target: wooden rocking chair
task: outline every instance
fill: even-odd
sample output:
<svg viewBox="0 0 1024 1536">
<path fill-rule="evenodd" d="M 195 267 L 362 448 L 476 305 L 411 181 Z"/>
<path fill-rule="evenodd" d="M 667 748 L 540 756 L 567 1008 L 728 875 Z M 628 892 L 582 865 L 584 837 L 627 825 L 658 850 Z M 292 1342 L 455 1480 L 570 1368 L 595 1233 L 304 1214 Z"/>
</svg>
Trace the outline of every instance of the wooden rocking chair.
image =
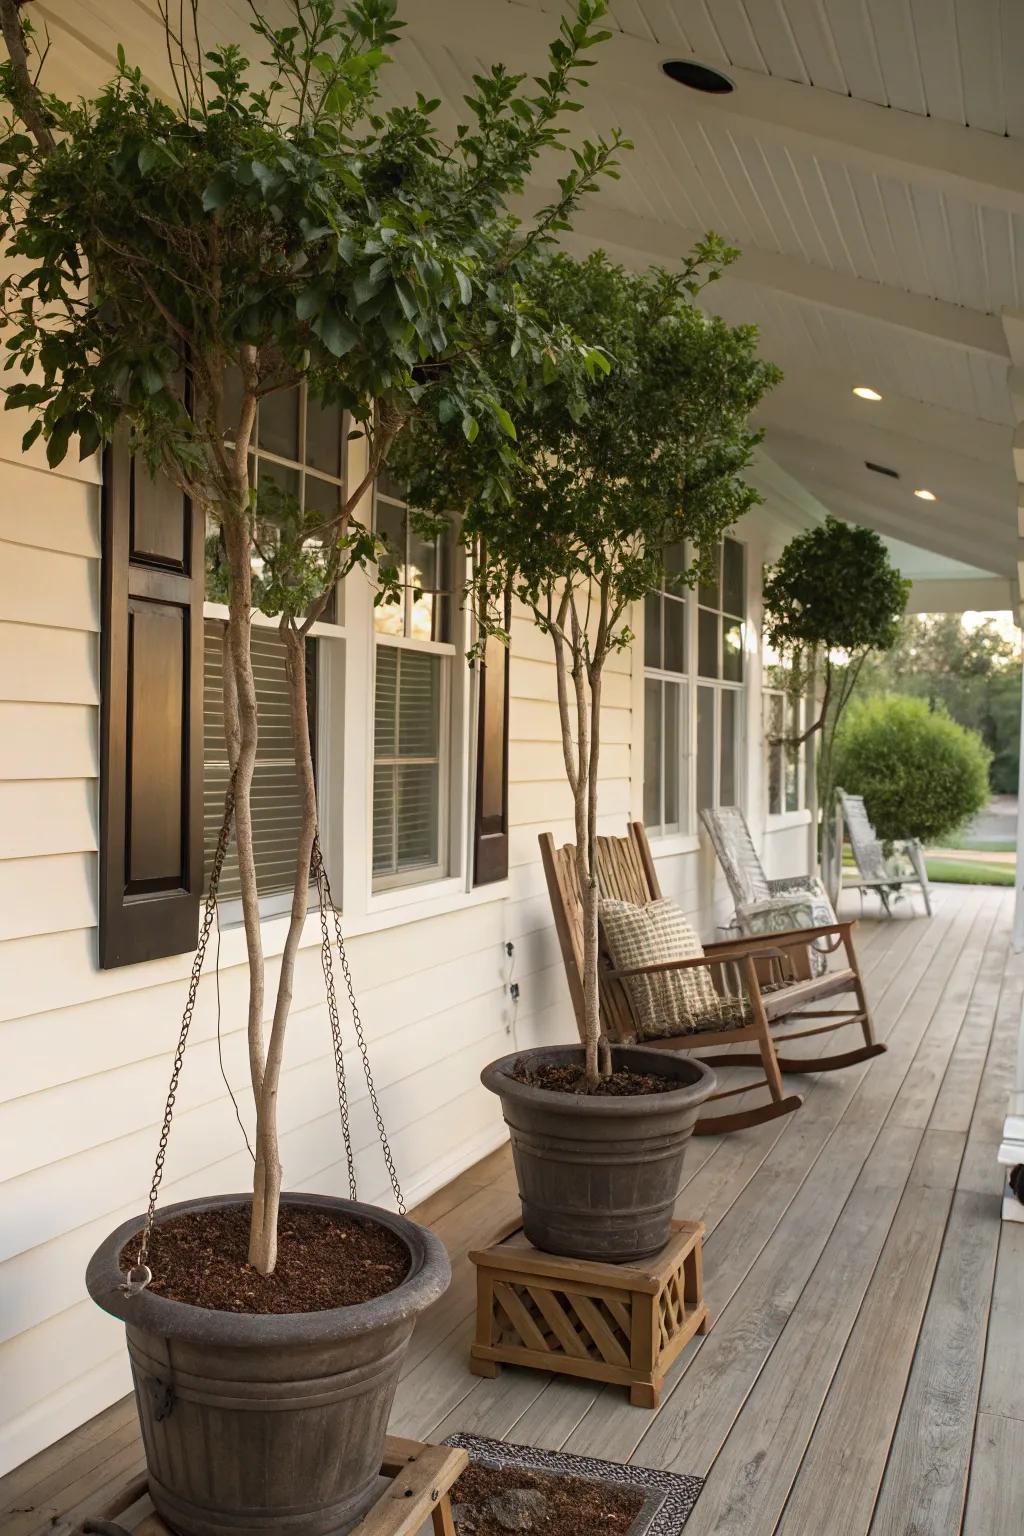
<svg viewBox="0 0 1024 1536">
<path fill-rule="evenodd" d="M 642 1043 L 655 1048 L 689 1050 L 751 1042 L 757 1051 L 700 1058 L 716 1067 L 761 1067 L 771 1102 L 736 1113 L 705 1116 L 695 1125 L 694 1135 L 735 1131 L 794 1112 L 803 1103 L 800 1095 L 785 1095 L 781 1074 L 837 1070 L 873 1058 L 887 1049 L 876 1041 L 852 937 L 853 922 L 838 922 L 830 925 L 708 944 L 702 958 L 672 960 L 619 972 L 614 968 L 601 933 L 600 982 L 602 1030 L 616 1044 Z M 735 996 L 738 981 L 747 1005 L 743 1024 L 731 1028 L 728 1019 L 676 1035 L 639 1038 L 624 977 L 706 966 L 721 997 Z M 582 906 L 572 843 L 557 849 L 550 832 L 538 838 L 554 917 L 578 1028 L 582 1036 L 584 1019 L 583 989 Z M 600 895 L 642 906 L 662 896 L 644 826 L 633 822 L 625 838 L 599 837 L 597 842 Z M 865 1044 L 847 1052 L 811 1059 L 779 1057 L 776 1045 L 842 1028 L 849 1024 L 860 1025 Z M 846 966 L 812 976 L 808 948 L 815 939 L 845 949 Z M 806 1005 L 847 992 L 855 993 L 856 1008 L 808 1009 Z M 774 1031 L 787 1023 L 826 1018 L 832 1022 L 794 1031 L 776 1040 Z M 759 1085 L 750 1083 L 713 1094 L 711 1101 L 749 1092 Z"/>
</svg>

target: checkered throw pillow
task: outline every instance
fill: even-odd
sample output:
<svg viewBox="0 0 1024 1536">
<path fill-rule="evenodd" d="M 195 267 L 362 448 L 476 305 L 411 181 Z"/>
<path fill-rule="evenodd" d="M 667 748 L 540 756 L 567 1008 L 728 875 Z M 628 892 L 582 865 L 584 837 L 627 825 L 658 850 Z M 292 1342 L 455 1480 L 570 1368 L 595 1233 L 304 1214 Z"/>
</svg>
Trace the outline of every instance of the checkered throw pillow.
<svg viewBox="0 0 1024 1536">
<path fill-rule="evenodd" d="M 601 899 L 599 913 L 607 950 L 616 971 L 673 960 L 702 958 L 704 952 L 701 943 L 679 907 L 670 900 L 662 899 L 640 906 L 619 900 Z M 676 1035 L 708 1027 L 724 1027 L 723 1005 L 727 1002 L 717 993 L 707 966 L 631 977 L 622 981 L 629 999 L 637 1031 L 641 1038 Z"/>
</svg>

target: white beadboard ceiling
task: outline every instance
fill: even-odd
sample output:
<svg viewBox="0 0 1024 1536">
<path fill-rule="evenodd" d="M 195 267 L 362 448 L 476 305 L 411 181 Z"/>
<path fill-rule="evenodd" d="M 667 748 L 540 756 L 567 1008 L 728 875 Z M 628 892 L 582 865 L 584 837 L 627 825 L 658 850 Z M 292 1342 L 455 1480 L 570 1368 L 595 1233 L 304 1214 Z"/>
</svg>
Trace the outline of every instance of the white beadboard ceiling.
<svg viewBox="0 0 1024 1536">
<path fill-rule="evenodd" d="M 894 539 L 1008 579 L 1018 571 L 1017 487 L 1012 452 L 1015 416 L 1006 381 L 1010 356 L 1001 315 L 1024 304 L 1024 0 L 611 0 L 613 38 L 601 50 L 573 134 L 595 134 L 620 125 L 635 142 L 618 182 L 608 183 L 581 214 L 571 245 L 580 251 L 600 245 L 629 264 L 672 263 L 705 230 L 715 228 L 743 251 L 729 277 L 709 291 L 709 304 L 730 321 L 757 324 L 763 353 L 784 367 L 787 379 L 762 410 L 766 452 L 826 508 L 871 524 Z M 396 50 L 393 93 L 439 95 L 446 119 L 460 114 L 475 71 L 499 59 L 515 70 L 541 68 L 563 6 L 560 0 L 401 0 L 407 30 Z M 33 0 L 54 41 L 48 69 L 56 86 L 84 90 L 106 76 L 118 40 L 160 85 L 166 75 L 155 0 Z M 674 56 L 721 68 L 736 84 L 729 96 L 705 97 L 665 80 L 659 65 Z M 199 0 L 205 38 L 248 37 L 246 0 Z M 550 156 L 540 170 L 529 206 L 535 206 L 563 169 L 563 157 Z M 868 383 L 885 396 L 877 405 L 854 400 L 852 386 Z M 896 469 L 898 481 L 868 471 L 865 459 Z M 926 505 L 911 493 L 924 485 L 940 498 Z M 285 12 L 287 0 L 262 0 L 267 12 Z"/>
</svg>

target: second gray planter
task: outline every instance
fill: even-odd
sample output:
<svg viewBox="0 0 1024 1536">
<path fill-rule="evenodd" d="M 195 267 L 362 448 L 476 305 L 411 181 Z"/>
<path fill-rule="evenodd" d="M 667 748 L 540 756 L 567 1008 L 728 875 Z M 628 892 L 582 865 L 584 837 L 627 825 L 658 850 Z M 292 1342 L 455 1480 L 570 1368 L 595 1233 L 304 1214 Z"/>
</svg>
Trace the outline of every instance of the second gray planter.
<svg viewBox="0 0 1024 1536">
<path fill-rule="evenodd" d="M 613 1047 L 613 1066 L 673 1078 L 679 1087 L 660 1093 L 624 1097 L 562 1093 L 520 1082 L 510 1074 L 518 1062 L 531 1066 L 583 1062 L 582 1046 L 558 1046 L 518 1052 L 491 1063 L 480 1076 L 484 1085 L 499 1096 L 510 1135 L 522 1207 L 524 1235 L 539 1249 L 569 1257 L 610 1262 L 633 1262 L 659 1253 L 670 1237 L 673 1206 L 681 1184 L 684 1152 L 701 1106 L 715 1090 L 715 1074 L 696 1058 L 643 1047 Z"/>
</svg>

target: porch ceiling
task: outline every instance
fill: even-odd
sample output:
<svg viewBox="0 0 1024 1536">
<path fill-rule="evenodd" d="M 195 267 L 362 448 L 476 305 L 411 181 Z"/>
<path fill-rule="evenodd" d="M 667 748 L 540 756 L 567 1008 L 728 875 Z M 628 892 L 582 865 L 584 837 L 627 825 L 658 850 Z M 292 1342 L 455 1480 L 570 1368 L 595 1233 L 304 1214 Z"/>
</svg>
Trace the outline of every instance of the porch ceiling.
<svg viewBox="0 0 1024 1536">
<path fill-rule="evenodd" d="M 612 0 L 614 37 L 593 72 L 579 131 L 592 134 L 621 124 L 637 143 L 622 172 L 583 213 L 571 242 L 578 251 L 600 245 L 630 264 L 673 261 L 707 228 L 715 228 L 743 249 L 732 275 L 709 292 L 709 305 L 728 319 L 758 324 L 764 353 L 786 369 L 786 381 L 762 408 L 767 452 L 829 510 L 950 560 L 972 582 L 978 568 L 1006 583 L 1017 576 L 1017 487 L 1012 454 L 1015 414 L 1007 382 L 1010 351 L 1001 315 L 1024 304 L 1024 113 L 1011 84 L 1024 66 L 1024 16 L 975 0 L 925 7 L 903 0 L 860 6 L 807 5 L 804 0 Z M 397 53 L 410 82 L 427 80 L 446 104 L 460 101 L 480 63 L 497 56 L 516 69 L 538 65 L 561 8 L 556 0 L 429 0 L 409 12 L 410 30 Z M 666 58 L 692 58 L 726 71 L 737 87 L 731 95 L 703 96 L 667 81 L 659 67 Z M 855 384 L 870 385 L 884 396 L 875 404 L 852 397 Z M 869 471 L 865 460 L 897 470 L 898 481 Z M 913 497 L 919 487 L 934 491 L 934 503 Z M 542 174 L 550 185 L 558 169 L 555 158 Z"/>
<path fill-rule="evenodd" d="M 1015 84 L 1024 72 L 1024 9 L 983 0 L 867 0 L 859 6 L 784 0 L 612 0 L 613 40 L 603 48 L 575 129 L 591 135 L 621 125 L 637 143 L 622 172 L 582 214 L 572 241 L 577 250 L 602 246 L 631 265 L 674 261 L 708 227 L 736 242 L 744 255 L 708 299 L 725 318 L 759 325 L 764 354 L 781 363 L 787 379 L 762 408 L 767 452 L 825 508 L 964 566 L 1016 584 L 1019 547 L 1013 436 L 1024 391 L 1011 395 L 1007 381 L 1014 327 L 1024 316 L 1024 99 Z M 396 50 L 395 89 L 438 95 L 445 115 L 457 111 L 479 65 L 499 58 L 514 69 L 541 68 L 563 0 L 409 0 L 400 7 L 409 26 Z M 48 24 L 54 45 L 47 68 L 56 86 L 83 90 L 107 76 L 118 40 L 165 86 L 158 0 L 38 0 L 32 10 Z M 659 68 L 667 58 L 692 58 L 725 71 L 736 87 L 729 95 L 707 96 L 669 82 Z M 207 33 L 249 38 L 247 0 L 203 0 L 200 13 Z M 531 207 L 565 167 L 553 155 L 541 169 Z M 853 385 L 870 385 L 884 396 L 875 404 L 853 398 Z M 286 0 L 260 0 L 263 11 L 286 13 Z M 867 470 L 865 460 L 896 470 L 897 480 Z M 934 491 L 934 503 L 914 498 L 918 487 Z"/>
</svg>

